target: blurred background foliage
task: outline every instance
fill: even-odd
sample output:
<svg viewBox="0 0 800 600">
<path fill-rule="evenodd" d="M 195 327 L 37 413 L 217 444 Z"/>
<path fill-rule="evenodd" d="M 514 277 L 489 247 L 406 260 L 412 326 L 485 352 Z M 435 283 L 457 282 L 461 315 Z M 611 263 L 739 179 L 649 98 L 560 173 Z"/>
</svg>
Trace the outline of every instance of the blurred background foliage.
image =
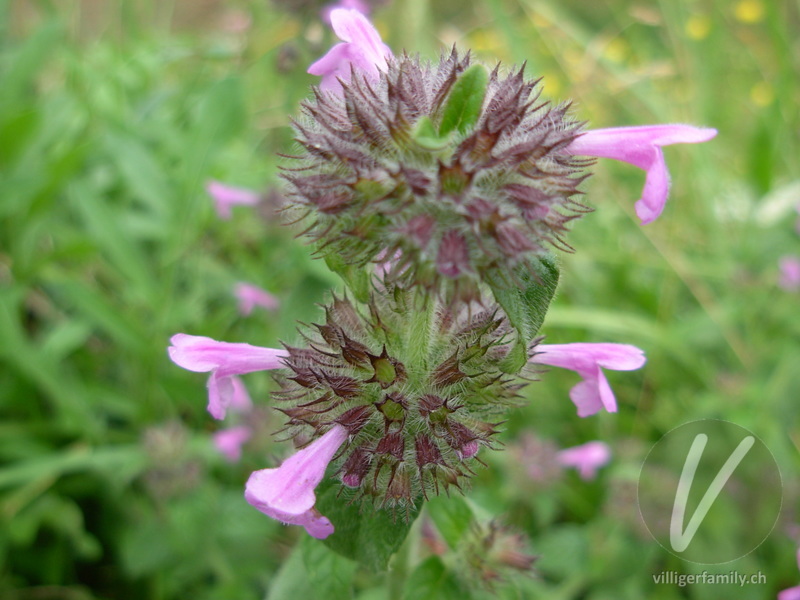
<svg viewBox="0 0 800 600">
<path fill-rule="evenodd" d="M 304 570 L 291 550 L 303 534 L 260 515 L 242 500 L 243 483 L 252 470 L 276 464 L 289 450 L 268 435 L 281 421 L 268 411 L 269 375 L 247 376 L 260 431 L 238 464 L 228 464 L 210 444 L 218 425 L 205 413 L 204 377 L 178 369 L 165 356 L 169 337 L 178 331 L 267 346 L 296 341 L 295 320 L 314 321 L 318 303 L 337 282 L 278 221 L 268 201 L 257 209 L 236 208 L 231 221 L 218 220 L 203 186 L 211 178 L 268 192 L 277 184 L 277 152 L 292 150 L 288 120 L 315 80 L 304 71 L 334 40 L 313 7 L 299 12 L 267 0 L 0 0 L 0 597 L 10 599 L 279 598 L 298 593 L 288 575 Z M 482 0 L 396 0 L 377 9 L 374 20 L 389 46 L 433 57 L 451 44 L 472 48 L 485 62 L 526 63 L 528 76 L 543 76 L 547 98 L 574 100 L 575 113 L 595 128 L 681 121 L 720 129 L 712 143 L 666 149 L 674 184 L 666 212 L 658 222 L 642 229 L 632 214 L 643 173 L 626 165 L 601 162 L 583 188 L 596 211 L 577 222 L 569 239 L 577 252 L 564 256 L 561 290 L 544 326 L 549 342 L 609 341 L 639 344 L 649 357 L 643 372 L 609 374 L 621 406 L 618 414 L 579 419 L 567 395 L 576 375 L 553 371 L 529 388 L 530 403 L 513 414 L 506 427 L 506 452 L 494 453 L 467 495 L 470 502 L 527 537 L 526 551 L 540 556 L 533 576 L 512 573 L 487 591 L 472 585 L 474 598 L 765 598 L 800 581 L 794 555 L 800 540 L 797 485 L 800 397 L 798 294 L 778 287 L 778 257 L 800 253 L 795 207 L 800 202 L 799 117 L 800 18 L 796 0 Z M 759 549 L 718 571 L 765 572 L 766 586 L 654 586 L 652 575 L 669 568 L 687 574 L 709 568 L 680 561 L 661 549 L 644 530 L 636 506 L 636 478 L 646 452 L 667 430 L 698 417 L 726 419 L 753 430 L 773 452 L 784 476 L 784 506 L 776 529 Z M 421 522 L 409 543 L 427 543 L 428 553 L 404 566 L 412 576 L 399 582 L 357 570 L 319 549 L 303 583 L 322 597 L 469 597 L 464 583 L 490 578 L 464 559 L 465 548 L 437 547 Z M 569 447 L 594 439 L 606 440 L 615 458 L 593 483 L 571 474 L 552 475 L 550 446 Z M 280 311 L 238 315 L 231 288 L 244 280 L 272 291 L 281 301 Z M 349 573 L 346 585 L 332 585 L 340 573 Z"/>
</svg>

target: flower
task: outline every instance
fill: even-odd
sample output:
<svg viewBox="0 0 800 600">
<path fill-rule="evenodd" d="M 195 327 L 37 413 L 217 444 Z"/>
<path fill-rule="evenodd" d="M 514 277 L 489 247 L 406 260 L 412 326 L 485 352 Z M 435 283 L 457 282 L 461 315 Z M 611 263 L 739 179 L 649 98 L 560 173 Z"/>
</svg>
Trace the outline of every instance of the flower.
<svg viewBox="0 0 800 600">
<path fill-rule="evenodd" d="M 244 317 L 250 314 L 257 305 L 268 310 L 276 310 L 279 306 L 279 302 L 277 298 L 265 290 L 254 285 L 243 282 L 238 282 L 234 288 L 234 294 L 238 301 L 238 310 Z"/>
<path fill-rule="evenodd" d="M 700 128 L 688 125 L 670 124 L 590 130 L 576 137 L 565 151 L 571 154 L 613 159 L 627 162 L 646 171 L 646 179 L 641 199 L 636 204 L 636 212 L 643 225 L 653 222 L 662 212 L 667 199 L 669 187 L 669 176 L 661 147 L 678 143 L 698 143 L 707 141 L 716 136 L 718 130 L 709 128 Z"/>
<path fill-rule="evenodd" d="M 261 199 L 261 195 L 251 190 L 229 186 L 220 182 L 211 180 L 207 183 L 206 188 L 207 193 L 211 196 L 214 202 L 216 212 L 221 219 L 228 220 L 231 216 L 231 207 L 235 205 L 243 205 L 252 206 L 258 204 Z"/>
<path fill-rule="evenodd" d="M 786 589 L 779 592 L 777 596 L 777 600 L 800 600 L 800 585 L 790 588 Z M 799 569 L 800 567 L 800 549 L 798 549 L 796 557 L 797 559 Z"/>
<path fill-rule="evenodd" d="M 573 467 L 577 469 L 582 479 L 587 480 L 594 479 L 598 468 L 607 464 L 611 458 L 611 451 L 609 447 L 606 443 L 599 441 L 593 441 L 581 445 L 558 451 L 557 457 L 558 463 L 565 467 Z"/>
<path fill-rule="evenodd" d="M 795 291 L 800 290 L 800 258 L 793 256 L 782 256 L 779 261 L 779 265 L 780 275 L 778 285 L 786 291 Z"/>
<path fill-rule="evenodd" d="M 213 442 L 216 448 L 231 462 L 236 462 L 241 458 L 242 450 L 242 446 L 251 438 L 252 434 L 251 428 L 245 425 L 241 425 L 217 431 L 213 436 Z"/>
<path fill-rule="evenodd" d="M 408 515 L 417 510 L 416 500 L 447 491 L 451 485 L 460 489 L 464 480 L 473 475 L 482 448 L 494 449 L 501 411 L 518 401 L 522 384 L 500 370 L 496 363 L 509 352 L 509 326 L 497 307 L 482 312 L 420 296 L 412 291 L 396 289 L 390 293 L 376 285 L 368 304 L 335 297 L 325 308 L 325 321 L 305 326 L 300 333 L 308 344 L 301 348 L 287 346 L 289 356 L 284 360 L 289 371 L 275 374 L 279 389 L 271 394 L 276 409 L 288 417 L 282 435 L 300 441 L 299 446 L 335 425 L 346 428 L 350 439 L 330 467 L 354 499 Z M 409 316 L 429 310 L 438 317 L 438 327 L 425 333 L 409 325 Z M 428 364 L 411 383 L 405 364 Z"/>
<path fill-rule="evenodd" d="M 338 449 L 348 437 L 347 429 L 339 425 L 334 425 L 330 430 L 305 448 L 286 459 L 280 467 L 256 471 L 252 473 L 246 485 L 245 496 L 246 501 L 266 515 L 287 524 L 302 525 L 313 538 L 324 539 L 334 532 L 334 528 L 330 521 L 315 509 L 316 498 L 314 490 L 321 480 L 329 463 Z"/>
<path fill-rule="evenodd" d="M 367 16 L 371 11 L 371 5 L 363 0 L 338 0 L 338 1 L 323 8 L 321 12 L 321 16 L 324 22 L 331 25 L 331 13 L 337 9 L 350 9 L 355 10 Z"/>
<path fill-rule="evenodd" d="M 536 354 L 531 358 L 530 362 L 564 368 L 576 371 L 585 380 L 571 388 L 570 397 L 578 409 L 578 416 L 585 417 L 596 413 L 603 407 L 609 412 L 617 412 L 617 406 L 615 398 L 601 367 L 614 370 L 636 370 L 643 366 L 646 361 L 642 350 L 631 345 L 608 343 L 573 343 L 569 344 L 538 345 Z"/>
<path fill-rule="evenodd" d="M 234 343 L 220 342 L 210 338 L 179 333 L 173 336 L 168 351 L 171 360 L 184 369 L 195 372 L 212 372 L 208 382 L 209 397 L 208 410 L 215 419 L 223 419 L 234 398 L 235 386 L 232 376 L 257 371 L 283 368 L 282 359 L 288 355 L 285 350 L 259 347 L 244 343 Z"/>
<path fill-rule="evenodd" d="M 321 89 L 335 93 L 341 93 L 342 89 L 339 79 L 350 82 L 351 68 L 375 80 L 379 79 L 379 71 L 387 68 L 386 57 L 392 55 L 391 50 L 382 41 L 377 31 L 365 16 L 357 10 L 340 8 L 332 10 L 330 14 L 331 25 L 336 34 L 343 42 L 332 47 L 325 55 L 310 66 L 307 73 L 322 76 Z"/>
</svg>

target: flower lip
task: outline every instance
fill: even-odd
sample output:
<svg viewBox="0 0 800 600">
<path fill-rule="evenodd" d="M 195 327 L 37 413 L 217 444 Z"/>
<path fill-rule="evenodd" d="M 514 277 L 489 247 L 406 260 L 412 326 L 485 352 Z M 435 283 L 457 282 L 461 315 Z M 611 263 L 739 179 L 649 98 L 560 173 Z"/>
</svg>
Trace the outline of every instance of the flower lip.
<svg viewBox="0 0 800 600">
<path fill-rule="evenodd" d="M 320 482 L 329 463 L 338 449 L 347 438 L 348 434 L 346 428 L 335 424 L 331 429 L 304 449 L 300 450 L 284 461 L 281 467 L 256 471 L 252 473 L 246 485 L 245 500 L 264 514 L 284 523 L 304 526 L 309 534 L 322 540 L 334 531 L 333 525 L 315 509 L 316 497 L 313 490 Z"/>
<path fill-rule="evenodd" d="M 660 215 L 664 208 L 669 190 L 669 175 L 661 148 L 662 146 L 680 143 L 702 143 L 715 137 L 718 132 L 712 128 L 702 128 L 681 124 L 656 125 L 625 127 L 591 130 L 579 134 L 566 149 L 569 154 L 591 156 L 601 158 L 609 158 L 629 163 L 646 171 L 646 179 L 641 198 L 636 204 L 636 211 L 642 225 L 652 222 Z"/>
</svg>

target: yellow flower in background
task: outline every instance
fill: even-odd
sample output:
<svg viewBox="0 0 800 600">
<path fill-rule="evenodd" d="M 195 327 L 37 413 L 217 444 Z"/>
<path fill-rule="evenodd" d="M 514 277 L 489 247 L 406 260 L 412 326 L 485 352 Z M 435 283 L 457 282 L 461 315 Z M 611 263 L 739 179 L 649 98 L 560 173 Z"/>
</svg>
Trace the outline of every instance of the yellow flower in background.
<svg viewBox="0 0 800 600">
<path fill-rule="evenodd" d="M 686 35 L 691 39 L 699 41 L 705 39 L 710 32 L 712 24 L 711 19 L 706 15 L 692 15 L 687 21 L 685 27 Z"/>
<path fill-rule="evenodd" d="M 736 4 L 734 11 L 734 15 L 736 19 L 744 23 L 756 23 L 761 21 L 764 16 L 764 6 L 760 0 L 742 0 Z"/>
</svg>

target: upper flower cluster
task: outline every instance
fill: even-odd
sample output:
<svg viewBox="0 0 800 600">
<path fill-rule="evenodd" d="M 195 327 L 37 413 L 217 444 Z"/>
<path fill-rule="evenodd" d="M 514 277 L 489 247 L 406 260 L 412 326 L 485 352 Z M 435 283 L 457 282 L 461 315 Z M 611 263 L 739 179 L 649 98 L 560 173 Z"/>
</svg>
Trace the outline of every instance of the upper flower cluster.
<svg viewBox="0 0 800 600">
<path fill-rule="evenodd" d="M 342 49 L 319 62 L 338 64 L 337 76 L 344 68 L 353 69 L 350 80 L 324 78 L 322 87 L 338 93 L 316 93 L 303 107 L 305 117 L 294 124 L 303 152 L 293 165 L 287 165 L 283 175 L 289 183 L 289 199 L 309 222 L 306 232 L 322 254 L 336 253 L 349 262 L 362 265 L 393 256 L 385 279 L 434 289 L 453 288 L 469 292 L 482 280 L 508 270 L 528 256 L 544 254 L 548 246 L 566 247 L 562 237 L 568 221 L 588 209 L 575 200 L 589 162 L 564 151 L 581 130 L 564 105 L 553 107 L 539 100 L 538 82 L 526 80 L 521 70 L 503 76 L 498 67 L 490 73 L 454 50 L 435 64 L 427 64 L 412 56 L 384 57 L 371 37 L 368 54 L 382 61 L 382 68 L 361 69 L 367 52 L 356 53 L 352 42 L 339 45 Z M 340 55 L 357 56 L 357 61 L 334 60 Z"/>
</svg>

